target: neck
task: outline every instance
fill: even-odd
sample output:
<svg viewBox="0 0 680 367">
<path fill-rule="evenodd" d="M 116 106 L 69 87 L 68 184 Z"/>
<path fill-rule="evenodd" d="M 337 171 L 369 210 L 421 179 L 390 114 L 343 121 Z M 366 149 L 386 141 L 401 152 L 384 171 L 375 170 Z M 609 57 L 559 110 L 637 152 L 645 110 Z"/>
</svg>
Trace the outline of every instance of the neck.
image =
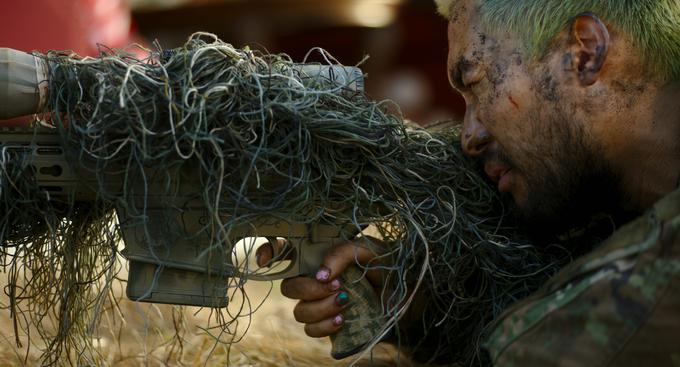
<svg viewBox="0 0 680 367">
<path fill-rule="evenodd" d="M 629 150 L 622 158 L 621 165 L 622 183 L 629 202 L 623 204 L 630 210 L 641 211 L 645 210 L 677 187 L 680 177 L 680 83 L 660 87 L 655 93 L 649 93 L 649 98 L 641 101 L 638 105 L 640 113 L 631 115 L 639 121 L 630 121 L 632 128 L 638 130 L 631 134 L 637 138 L 633 144 L 628 144 Z"/>
</svg>

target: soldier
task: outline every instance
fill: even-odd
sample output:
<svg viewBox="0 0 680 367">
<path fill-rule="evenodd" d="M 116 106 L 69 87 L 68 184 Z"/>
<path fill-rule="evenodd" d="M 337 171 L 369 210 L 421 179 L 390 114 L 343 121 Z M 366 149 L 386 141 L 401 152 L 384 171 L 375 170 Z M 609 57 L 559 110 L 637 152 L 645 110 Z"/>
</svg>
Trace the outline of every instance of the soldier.
<svg viewBox="0 0 680 367">
<path fill-rule="evenodd" d="M 579 226 L 598 212 L 612 213 L 617 219 L 635 218 L 602 243 L 566 267 L 534 295 L 512 306 L 492 327 L 483 344 L 494 366 L 635 366 L 646 364 L 680 367 L 680 189 L 680 19 L 680 2 L 667 0 L 605 1 L 581 0 L 538 1 L 458 0 L 438 0 L 439 12 L 449 19 L 449 77 L 452 85 L 466 98 L 467 110 L 461 135 L 464 152 L 479 160 L 490 180 L 496 184 L 500 192 L 511 196 L 525 226 L 540 238 L 557 234 L 573 226 Z M 301 300 L 294 311 L 297 320 L 306 324 L 305 331 L 312 337 L 328 336 L 342 327 L 341 305 L 337 301 L 337 284 L 331 284 L 349 263 L 370 257 L 351 243 L 331 251 L 316 279 L 296 278 L 282 282 L 283 294 Z"/>
</svg>

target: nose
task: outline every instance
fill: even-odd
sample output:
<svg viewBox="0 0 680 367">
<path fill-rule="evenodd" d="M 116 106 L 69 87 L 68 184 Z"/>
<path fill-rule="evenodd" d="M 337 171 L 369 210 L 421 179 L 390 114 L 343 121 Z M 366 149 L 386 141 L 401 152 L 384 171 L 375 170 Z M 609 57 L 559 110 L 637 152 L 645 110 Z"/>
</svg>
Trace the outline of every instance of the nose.
<svg viewBox="0 0 680 367">
<path fill-rule="evenodd" d="M 473 157 L 481 156 L 489 145 L 493 140 L 493 138 L 486 128 L 478 120 L 473 106 L 468 105 L 465 116 L 463 127 L 461 134 L 461 143 L 463 151 L 466 155 Z"/>
</svg>

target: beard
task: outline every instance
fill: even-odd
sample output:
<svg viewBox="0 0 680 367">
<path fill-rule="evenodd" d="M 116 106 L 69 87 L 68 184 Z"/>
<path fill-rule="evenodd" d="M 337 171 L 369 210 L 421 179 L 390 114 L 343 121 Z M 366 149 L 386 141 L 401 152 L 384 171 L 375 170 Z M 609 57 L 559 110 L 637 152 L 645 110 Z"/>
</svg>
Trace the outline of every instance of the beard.
<svg viewBox="0 0 680 367">
<path fill-rule="evenodd" d="M 530 137 L 518 146 L 511 157 L 502 147 L 489 153 L 486 159 L 503 162 L 525 179 L 527 196 L 519 203 L 508 195 L 504 198 L 523 233 L 535 241 L 544 243 L 551 242 L 575 229 L 583 229 L 591 225 L 594 217 L 606 217 L 609 223 L 617 223 L 631 217 L 622 208 L 623 197 L 619 182 L 619 176 L 605 161 L 602 153 L 593 140 L 588 138 L 581 122 L 575 121 L 559 111 L 547 116 L 532 119 L 528 132 Z M 616 225 L 609 224 L 610 232 Z"/>
</svg>

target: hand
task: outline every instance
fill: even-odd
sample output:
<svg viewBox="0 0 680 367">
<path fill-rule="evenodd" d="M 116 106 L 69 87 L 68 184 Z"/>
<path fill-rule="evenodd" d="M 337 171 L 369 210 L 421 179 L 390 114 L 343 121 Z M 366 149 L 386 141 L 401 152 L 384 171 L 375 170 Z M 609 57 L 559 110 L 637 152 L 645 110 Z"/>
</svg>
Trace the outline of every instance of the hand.
<svg viewBox="0 0 680 367">
<path fill-rule="evenodd" d="M 305 324 L 305 333 L 311 337 L 325 337 L 336 333 L 344 324 L 343 310 L 351 304 L 347 293 L 343 291 L 343 286 L 339 278 L 346 268 L 357 261 L 363 265 L 368 264 L 377 255 L 366 247 L 366 241 L 370 240 L 374 244 L 382 244 L 378 240 L 366 237 L 362 237 L 330 249 L 314 278 L 300 277 L 285 279 L 281 285 L 281 291 L 283 295 L 289 298 L 300 300 L 294 309 L 294 316 L 297 321 Z M 272 253 L 284 253 L 285 241 L 279 241 L 276 245 L 279 251 L 275 251 L 271 246 L 262 246 L 257 250 L 258 265 L 264 266 L 272 259 Z M 369 270 L 366 274 L 367 279 L 377 291 L 383 287 L 383 276 L 380 270 Z"/>
</svg>

